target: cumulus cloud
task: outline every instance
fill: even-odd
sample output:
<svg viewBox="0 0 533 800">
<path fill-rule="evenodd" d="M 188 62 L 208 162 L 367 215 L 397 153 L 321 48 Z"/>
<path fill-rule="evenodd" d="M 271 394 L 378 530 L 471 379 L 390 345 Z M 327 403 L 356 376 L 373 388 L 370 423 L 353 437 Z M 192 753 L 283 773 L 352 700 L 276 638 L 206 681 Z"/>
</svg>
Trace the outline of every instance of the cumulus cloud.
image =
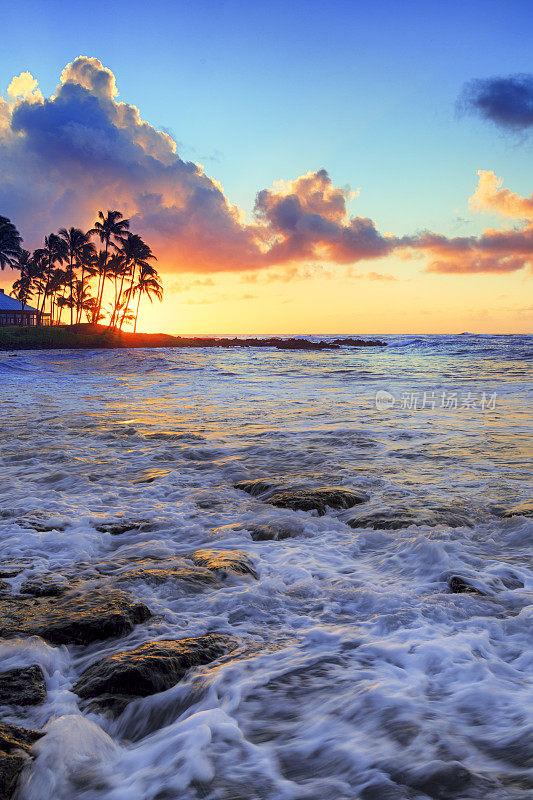
<svg viewBox="0 0 533 800">
<path fill-rule="evenodd" d="M 400 257 L 409 251 L 429 255 L 429 270 L 441 272 L 504 272 L 522 268 L 531 260 L 533 229 L 532 200 L 506 190 L 494 173 L 480 173 L 480 183 L 471 201 L 472 209 L 495 212 L 518 223 L 516 229 L 488 230 L 480 237 L 447 238 L 435 233 L 398 237 L 379 231 L 371 218 L 349 214 L 348 202 L 358 195 L 347 187 L 337 187 L 323 168 L 287 181 L 278 181 L 257 193 L 253 218 L 247 221 L 242 211 L 227 198 L 221 184 L 207 175 L 202 166 L 182 158 L 172 137 L 143 120 L 137 107 L 120 101 L 114 74 L 97 59 L 80 56 L 65 67 L 53 96 L 44 98 L 33 75 L 24 71 L 10 82 L 6 98 L 0 98 L 0 212 L 13 220 L 23 234 L 27 248 L 39 245 L 43 236 L 62 226 L 90 227 L 98 210 L 118 208 L 131 220 L 132 228 L 145 237 L 156 253 L 161 270 L 173 273 L 210 273 L 230 271 L 264 275 L 266 280 L 286 280 L 329 275 L 323 265 L 350 264 L 379 259 L 394 252 Z M 389 280 L 379 273 L 368 273 L 369 280 Z"/>
<path fill-rule="evenodd" d="M 346 203 L 351 191 L 334 186 L 327 172 L 323 169 L 315 172 L 309 172 L 293 181 L 279 181 L 270 189 L 264 189 L 258 193 L 255 206 L 256 217 L 264 226 L 268 244 L 268 260 L 272 263 L 310 259 L 340 263 L 353 263 L 361 260 L 383 257 L 403 243 L 394 237 L 380 234 L 372 220 L 364 217 L 348 217 Z"/>
<path fill-rule="evenodd" d="M 480 170 L 478 186 L 470 200 L 470 205 L 474 210 L 496 212 L 503 217 L 522 220 L 522 226 L 503 229 L 486 229 L 481 236 L 459 236 L 450 238 L 431 232 L 422 234 L 412 246 L 424 252 L 428 259 L 428 271 L 443 273 L 503 273 L 516 271 L 533 264 L 533 198 L 524 197 L 503 188 L 503 181 L 491 171 Z"/>
<path fill-rule="evenodd" d="M 458 108 L 460 112 L 474 114 L 492 122 L 498 126 L 508 130 L 520 131 L 533 127 L 533 74 L 517 74 L 506 77 L 494 77 L 474 80 L 466 84 L 458 101 Z"/>
<path fill-rule="evenodd" d="M 390 252 L 397 244 L 393 238 L 380 235 L 371 219 L 348 216 L 345 202 L 353 196 L 348 189 L 335 187 L 325 169 L 311 172 L 291 182 L 280 182 L 258 193 L 254 219 L 247 223 L 240 209 L 228 200 L 221 185 L 206 174 L 200 165 L 182 159 L 172 138 L 142 120 L 137 107 L 120 101 L 114 74 L 97 59 L 81 56 L 65 67 L 54 95 L 44 100 L 31 73 L 23 73 L 11 82 L 7 99 L 0 103 L 0 155 L 3 171 L 0 187 L 0 208 L 18 224 L 28 243 L 35 244 L 43 235 L 63 224 L 91 225 L 96 209 L 119 208 L 132 220 L 132 226 L 146 236 L 166 270 L 205 272 L 254 269 L 300 262 L 309 258 L 344 263 L 377 258 Z"/>
</svg>

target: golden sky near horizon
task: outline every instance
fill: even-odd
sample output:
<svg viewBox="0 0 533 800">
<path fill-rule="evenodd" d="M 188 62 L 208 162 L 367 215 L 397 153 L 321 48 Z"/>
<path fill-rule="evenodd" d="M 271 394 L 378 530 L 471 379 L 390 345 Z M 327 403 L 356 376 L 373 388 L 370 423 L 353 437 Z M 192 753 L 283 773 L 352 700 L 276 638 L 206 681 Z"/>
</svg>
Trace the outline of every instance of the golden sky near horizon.
<svg viewBox="0 0 533 800">
<path fill-rule="evenodd" d="M 390 258 L 371 265 L 360 264 L 357 268 L 336 268 L 301 279 L 267 281 L 267 274 L 257 276 L 253 282 L 244 282 L 243 276 L 222 274 L 206 277 L 175 275 L 164 275 L 165 297 L 162 304 L 143 300 L 137 330 L 187 334 L 217 333 L 224 334 L 258 334 L 279 333 L 291 334 L 454 333 L 465 331 L 477 333 L 530 333 L 533 326 L 533 303 L 530 277 L 524 273 L 451 276 L 421 272 L 420 261 L 402 262 Z"/>
</svg>

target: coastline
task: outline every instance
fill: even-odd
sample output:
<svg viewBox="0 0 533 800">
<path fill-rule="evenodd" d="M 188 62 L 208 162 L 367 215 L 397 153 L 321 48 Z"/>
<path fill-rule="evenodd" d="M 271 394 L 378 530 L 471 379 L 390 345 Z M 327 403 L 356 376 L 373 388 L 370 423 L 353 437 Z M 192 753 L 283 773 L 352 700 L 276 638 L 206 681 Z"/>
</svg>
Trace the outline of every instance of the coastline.
<svg viewBox="0 0 533 800">
<path fill-rule="evenodd" d="M 329 342 L 287 337 L 252 338 L 240 337 L 227 338 L 205 337 L 183 337 L 160 333 L 151 334 L 126 332 L 100 325 L 83 324 L 76 326 L 8 327 L 0 328 L 0 351 L 64 349 L 109 349 L 190 347 L 251 347 L 255 348 L 274 347 L 278 349 L 297 350 L 310 350 L 337 349 L 343 346 L 358 347 L 385 347 L 386 343 L 379 340 L 368 340 L 349 338 L 339 338 Z"/>
</svg>

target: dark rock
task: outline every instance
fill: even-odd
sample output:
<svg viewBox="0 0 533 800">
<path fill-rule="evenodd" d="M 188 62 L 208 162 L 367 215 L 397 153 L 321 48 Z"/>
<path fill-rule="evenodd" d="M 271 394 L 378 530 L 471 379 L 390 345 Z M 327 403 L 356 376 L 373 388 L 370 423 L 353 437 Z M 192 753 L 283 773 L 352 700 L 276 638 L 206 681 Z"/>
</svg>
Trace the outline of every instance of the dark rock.
<svg viewBox="0 0 533 800">
<path fill-rule="evenodd" d="M 193 553 L 191 559 L 197 566 L 201 566 L 226 576 L 229 571 L 238 574 L 248 574 L 258 580 L 258 575 L 252 563 L 247 554 L 242 551 L 236 550 L 219 551 L 211 550 L 204 550 Z"/>
<path fill-rule="evenodd" d="M 39 532 L 64 531 L 66 526 L 64 521 L 60 520 L 50 512 L 38 511 L 37 512 L 24 514 L 24 516 L 17 521 L 18 525 L 26 529 L 30 529 Z"/>
<path fill-rule="evenodd" d="M 239 489 L 272 505 L 293 510 L 316 511 L 321 516 L 326 514 L 327 508 L 338 510 L 344 510 L 369 500 L 368 495 L 362 491 L 338 487 L 309 489 L 303 488 L 279 488 L 279 484 L 269 483 L 264 480 L 248 480 L 235 484 L 235 488 Z"/>
<path fill-rule="evenodd" d="M 9 591 L 9 586 L 4 581 L 0 579 L 0 592 L 5 592 Z"/>
<path fill-rule="evenodd" d="M 396 783 L 402 784 L 424 793 L 434 800 L 457 800 L 472 782 L 473 775 L 459 762 L 445 762 L 436 760 L 413 769 L 400 772 L 392 775 Z"/>
<path fill-rule="evenodd" d="M 340 346 L 364 347 L 387 346 L 387 343 L 380 340 L 366 340 L 351 338 L 338 338 L 333 340 L 333 343 Z"/>
<path fill-rule="evenodd" d="M 471 520 L 462 512 L 444 508 L 431 508 L 427 506 L 423 508 L 410 508 L 403 506 L 395 506 L 387 509 L 365 509 L 357 512 L 347 522 L 349 527 L 380 530 L 396 530 L 408 528 L 413 525 L 433 527 L 437 525 L 442 525 L 453 528 L 458 527 L 471 526 Z"/>
<path fill-rule="evenodd" d="M 389 782 L 381 781 L 377 781 L 364 787 L 360 792 L 360 800 L 405 800 L 409 797 L 403 789 Z"/>
<path fill-rule="evenodd" d="M 29 752 L 32 745 L 44 734 L 36 731 L 7 724 L 0 723 L 0 799 L 5 800 L 10 800 L 14 793 L 19 775 L 23 768 L 30 758 Z"/>
<path fill-rule="evenodd" d="M 42 574 L 34 576 L 30 579 L 22 584 L 20 591 L 24 594 L 29 594 L 35 597 L 57 597 L 68 591 L 72 585 L 68 579 L 63 576 Z"/>
<path fill-rule="evenodd" d="M 258 479 L 254 480 L 246 480 L 235 484 L 235 488 L 243 491 L 255 497 L 265 494 L 273 489 L 273 485 L 262 479 Z"/>
<path fill-rule="evenodd" d="M 18 636 L 26 636 L 37 635 L 54 644 L 88 644 L 93 641 L 124 635 L 132 631 L 134 625 L 147 620 L 152 614 L 143 603 L 137 601 L 129 594 L 117 591 L 93 590 L 85 594 L 70 594 L 57 598 L 44 598 L 40 600 L 30 600 L 20 596 L 0 597 L 0 636 L 7 638 Z"/>
<path fill-rule="evenodd" d="M 166 583 L 177 581 L 189 585 L 190 588 L 202 588 L 207 585 L 213 587 L 218 585 L 215 577 L 210 569 L 198 567 L 197 568 L 185 567 L 181 568 L 169 567 L 146 566 L 133 568 L 119 573 L 114 579 L 115 583 L 140 580 L 153 585 L 162 585 Z"/>
<path fill-rule="evenodd" d="M 11 578 L 16 576 L 22 571 L 23 567 L 14 567 L 12 568 L 6 567 L 4 568 L 0 568 L 0 578 Z"/>
<path fill-rule="evenodd" d="M 449 576 L 448 583 L 452 593 L 469 593 L 483 595 L 484 593 L 466 579 L 456 575 Z"/>
<path fill-rule="evenodd" d="M 325 515 L 328 508 L 336 510 L 342 510 L 350 508 L 358 504 L 365 502 L 369 499 L 365 493 L 341 488 L 323 488 L 325 489 L 301 490 L 290 490 L 275 492 L 265 499 L 269 504 L 284 508 L 307 511 L 317 511 L 319 516 Z"/>
<path fill-rule="evenodd" d="M 292 528 L 274 524 L 252 525 L 253 524 L 245 526 L 254 541 L 281 540 L 288 538 L 301 531 L 296 530 Z"/>
<path fill-rule="evenodd" d="M 0 673 L 0 705 L 12 704 L 22 706 L 35 705 L 45 701 L 47 695 L 44 675 L 40 665 L 33 665 L 26 668 L 15 669 Z"/>
<path fill-rule="evenodd" d="M 523 516 L 529 517 L 533 517 L 533 500 L 525 500 L 515 506 L 511 508 L 506 510 L 503 514 L 504 517 Z"/>
<path fill-rule="evenodd" d="M 81 676 L 73 690 L 81 698 L 93 709 L 109 709 L 112 714 L 119 714 L 129 702 L 137 698 L 154 694 L 167 690 L 179 682 L 190 668 L 209 664 L 236 646 L 236 641 L 226 636 L 211 634 L 202 637 L 179 640 L 149 642 L 133 650 L 116 653 L 97 662 L 88 668 Z"/>
<path fill-rule="evenodd" d="M 145 521 L 119 520 L 115 520 L 101 523 L 95 526 L 97 531 L 104 533 L 108 533 L 111 535 L 121 535 L 128 532 L 141 530 L 149 524 Z"/>
</svg>

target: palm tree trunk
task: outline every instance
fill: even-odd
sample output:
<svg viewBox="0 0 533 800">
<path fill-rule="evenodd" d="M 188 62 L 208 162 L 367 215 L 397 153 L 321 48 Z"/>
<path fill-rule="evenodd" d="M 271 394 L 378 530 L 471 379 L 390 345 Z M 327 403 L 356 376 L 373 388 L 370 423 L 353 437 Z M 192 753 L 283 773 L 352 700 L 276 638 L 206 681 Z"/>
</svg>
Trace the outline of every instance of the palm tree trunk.
<svg viewBox="0 0 533 800">
<path fill-rule="evenodd" d="M 137 332 L 136 331 L 138 317 L 140 302 L 142 291 L 143 290 L 139 289 L 138 299 L 137 304 L 135 318 L 133 333 Z"/>
<path fill-rule="evenodd" d="M 129 288 L 128 297 L 131 297 L 132 293 L 135 275 L 135 271 L 136 265 L 133 261 L 132 268 L 132 274 Z M 123 310 L 122 317 L 120 323 L 120 328 L 121 330 L 124 323 L 126 313 L 128 306 L 126 305 Z"/>
<path fill-rule="evenodd" d="M 81 311 L 82 301 L 78 295 L 76 306 L 77 306 L 76 321 L 76 325 L 78 325 L 80 321 L 81 315 Z M 83 295 L 84 281 L 84 275 L 85 269 L 83 261 L 80 267 L 82 267 L 81 276 L 81 285 L 82 293 Z"/>
<path fill-rule="evenodd" d="M 102 272 L 102 277 L 100 293 L 98 298 L 97 317 L 97 322 L 100 315 L 106 276 L 107 266 L 108 251 L 109 239 L 106 239 L 105 251 L 105 255 L 104 266 Z"/>
<path fill-rule="evenodd" d="M 72 254 L 70 254 L 69 265 L 69 277 L 70 299 L 70 325 L 73 326 L 73 269 Z"/>
<path fill-rule="evenodd" d="M 119 309 L 122 299 L 123 290 L 125 275 L 125 270 L 123 270 L 121 278 L 121 282 L 119 290 L 118 297 L 116 304 L 116 316 L 118 320 L 118 318 Z"/>
</svg>

